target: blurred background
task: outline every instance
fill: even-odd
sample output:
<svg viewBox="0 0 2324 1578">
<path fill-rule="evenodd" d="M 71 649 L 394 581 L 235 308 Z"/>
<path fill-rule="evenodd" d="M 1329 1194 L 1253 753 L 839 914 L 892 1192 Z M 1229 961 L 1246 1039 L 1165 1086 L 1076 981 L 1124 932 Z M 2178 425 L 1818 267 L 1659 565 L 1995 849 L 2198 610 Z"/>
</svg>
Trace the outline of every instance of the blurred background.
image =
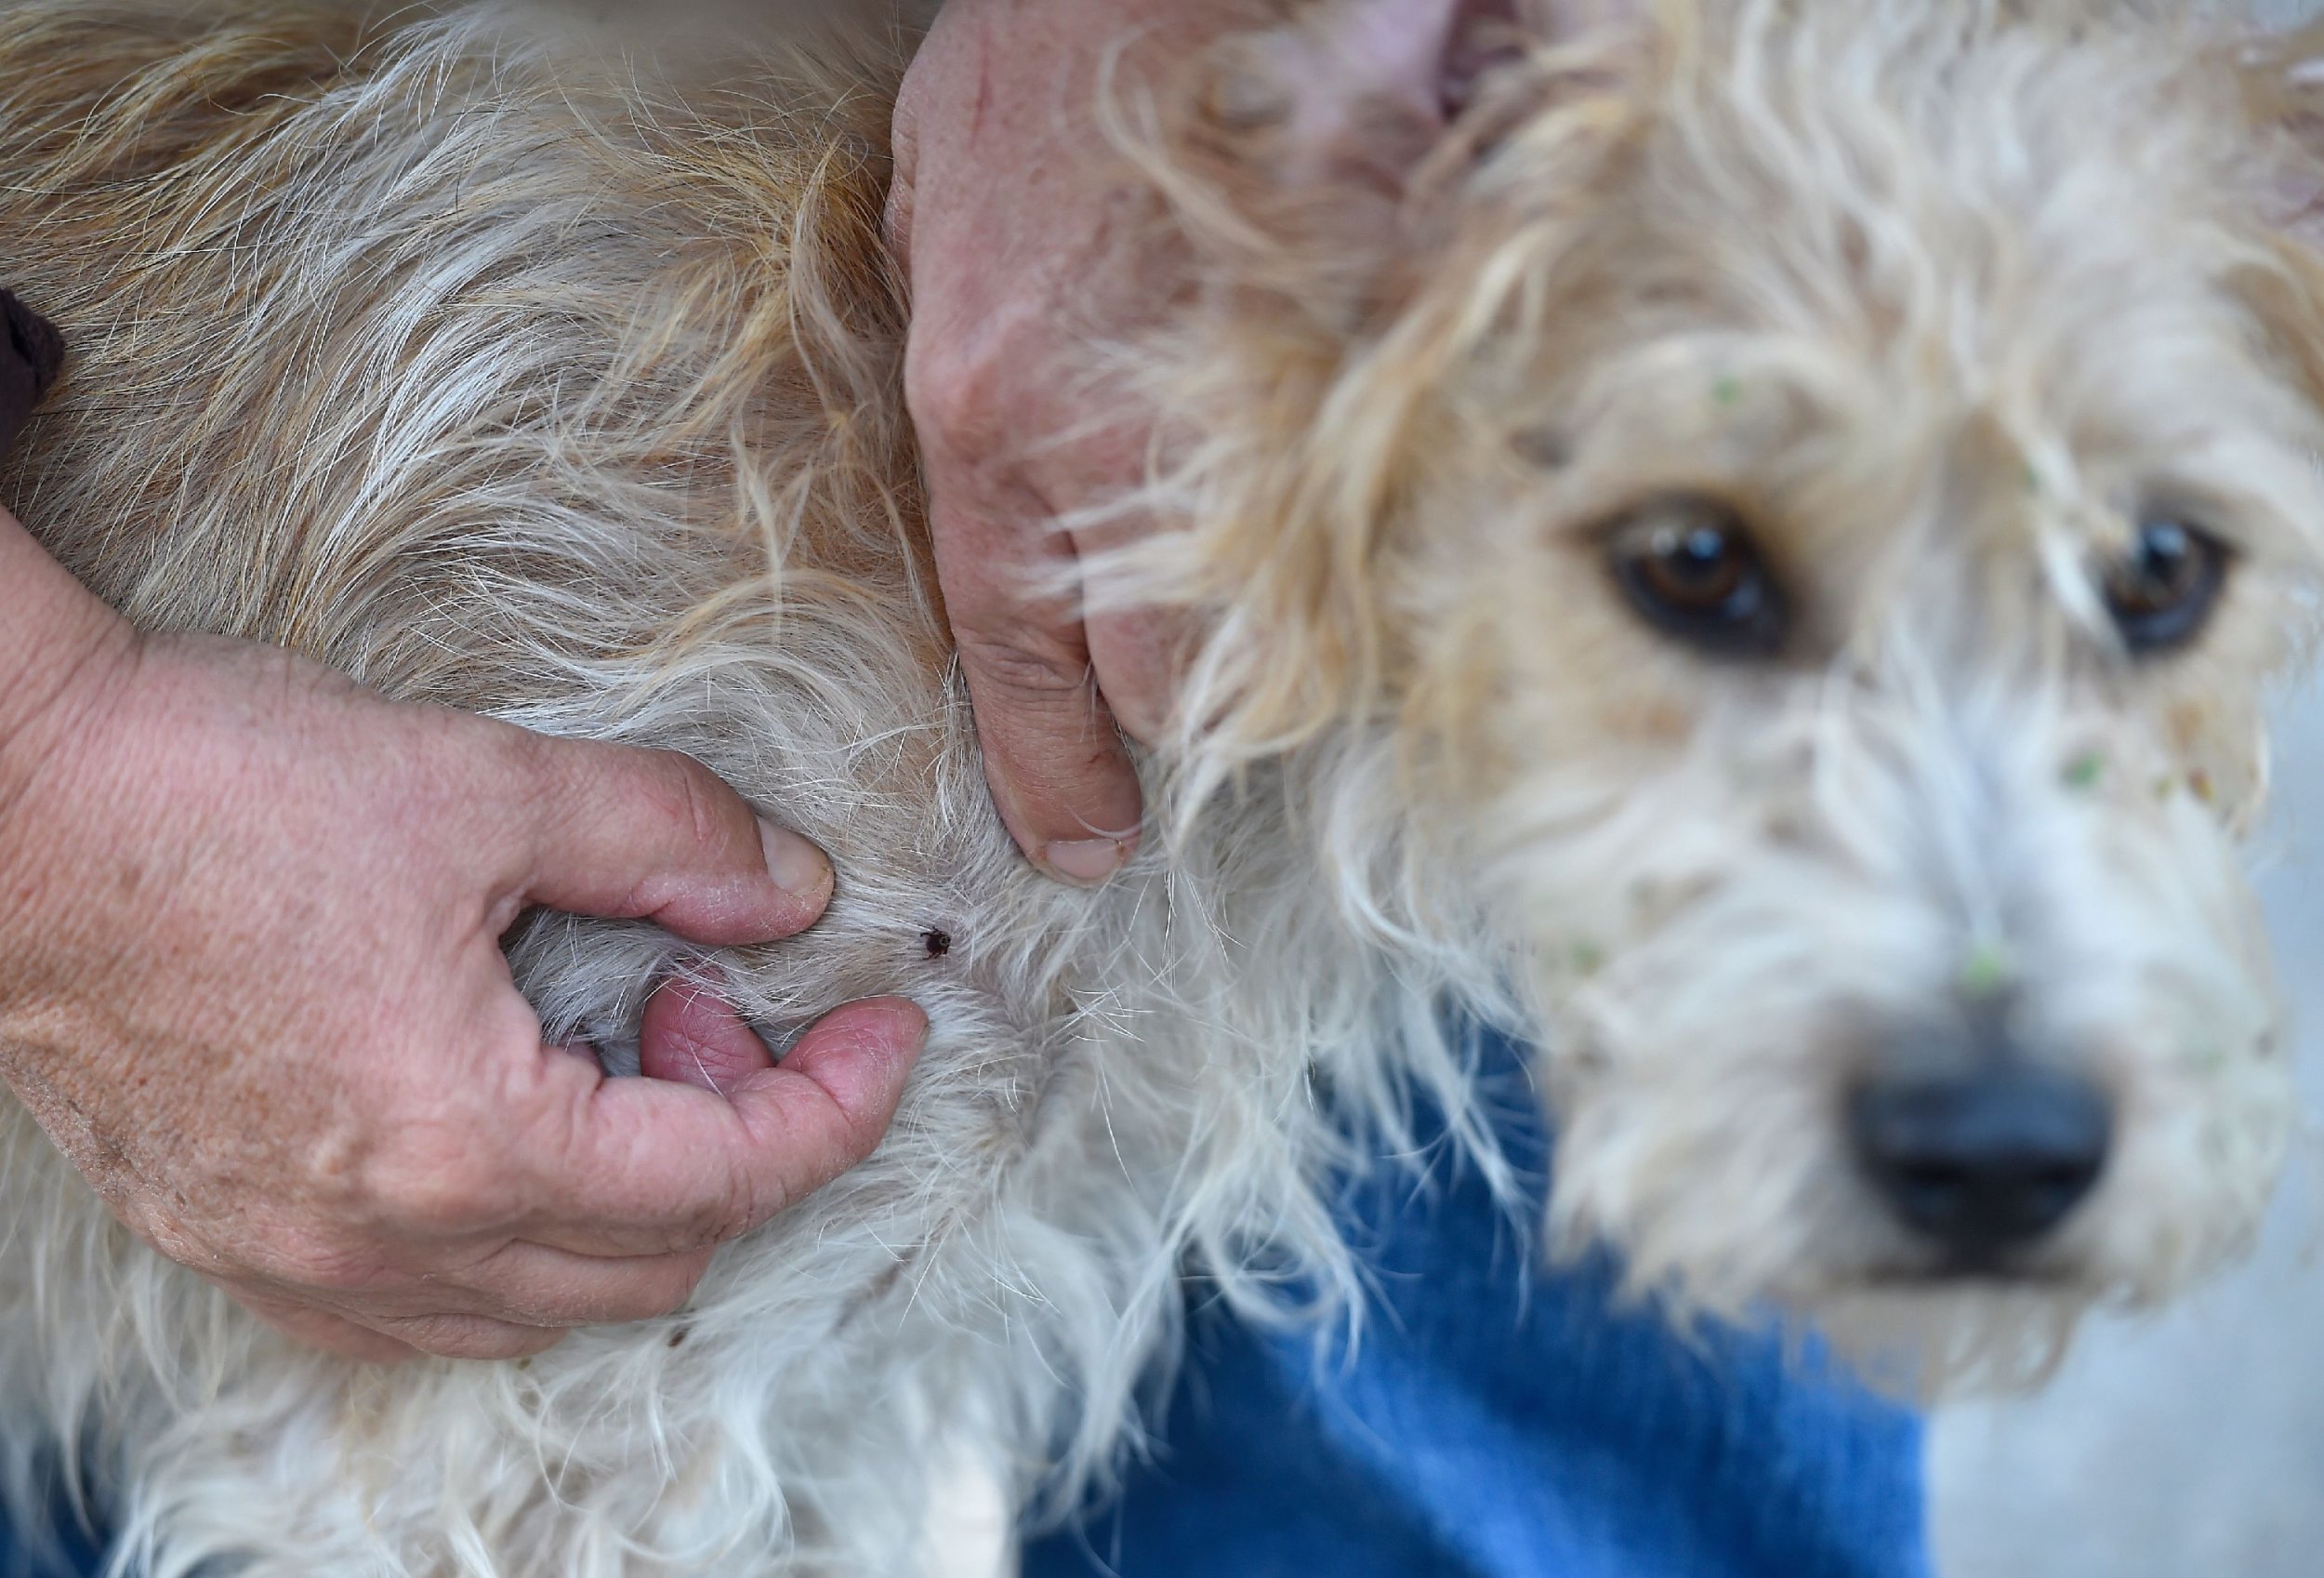
<svg viewBox="0 0 2324 1578">
<path fill-rule="evenodd" d="M 2306 694 L 2282 709 L 2272 825 L 2261 842 L 2261 883 L 2297 1029 L 2310 1124 L 2261 1247 L 2247 1266 L 2153 1319 L 2108 1321 L 2087 1330 L 2055 1383 L 2029 1401 L 1954 1408 L 1935 1420 L 1932 1446 L 1936 1546 L 1942 1578 L 2317 1578 L 2324 1573 L 2324 696 Z"/>
</svg>

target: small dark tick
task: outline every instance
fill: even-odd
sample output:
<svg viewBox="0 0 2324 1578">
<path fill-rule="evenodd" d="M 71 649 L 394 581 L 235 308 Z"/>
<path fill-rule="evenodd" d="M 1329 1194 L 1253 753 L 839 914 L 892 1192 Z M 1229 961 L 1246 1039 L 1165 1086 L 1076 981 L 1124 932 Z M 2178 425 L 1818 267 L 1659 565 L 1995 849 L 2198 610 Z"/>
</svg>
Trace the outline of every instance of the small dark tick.
<svg viewBox="0 0 2324 1578">
<path fill-rule="evenodd" d="M 928 958 L 931 960 L 940 960 L 947 957 L 953 948 L 953 939 L 947 932 L 932 929 L 924 933 L 921 939 Z"/>
</svg>

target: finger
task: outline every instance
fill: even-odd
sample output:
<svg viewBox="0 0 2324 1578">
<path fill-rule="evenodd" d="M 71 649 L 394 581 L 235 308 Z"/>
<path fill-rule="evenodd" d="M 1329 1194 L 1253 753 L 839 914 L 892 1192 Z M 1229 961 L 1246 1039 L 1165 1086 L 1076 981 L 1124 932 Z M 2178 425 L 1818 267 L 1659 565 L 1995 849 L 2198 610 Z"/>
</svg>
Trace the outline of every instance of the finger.
<svg viewBox="0 0 2324 1578">
<path fill-rule="evenodd" d="M 1130 737 L 1151 747 L 1161 744 L 1171 721 L 1179 683 L 1194 648 L 1197 624 L 1189 609 L 1133 605 L 1086 614 L 1083 627 L 1096 681 L 1119 728 Z M 1106 556 L 1130 548 L 1149 535 L 1152 523 L 1142 515 L 1110 516 L 1078 525 L 1070 534 L 1076 555 L 1084 565 L 1103 565 Z"/>
<path fill-rule="evenodd" d="M 517 748 L 525 781 L 519 791 L 535 809 L 521 895 L 524 901 L 595 917 L 648 919 L 688 939 L 712 946 L 733 946 L 785 938 L 812 925 L 828 903 L 835 880 L 826 857 L 808 841 L 759 818 L 737 794 L 702 764 L 679 754 L 524 735 Z"/>
<path fill-rule="evenodd" d="M 444 1312 L 473 1315 L 521 1326 L 559 1329 L 638 1322 L 666 1317 L 683 1307 L 709 1267 L 713 1252 L 707 1249 L 679 1254 L 617 1259 L 587 1256 L 536 1243 L 508 1243 L 461 1277 L 473 1306 Z"/>
<path fill-rule="evenodd" d="M 660 1319 L 685 1306 L 710 1266 L 713 1250 L 620 1258 L 590 1256 L 534 1242 L 503 1242 L 469 1264 L 434 1267 L 390 1287 L 356 1294 L 317 1293 L 320 1304 L 293 1304 L 269 1293 L 250 1300 L 255 1309 L 262 1300 L 278 1324 L 310 1320 L 320 1334 L 337 1340 L 327 1323 L 347 1322 L 369 1335 L 389 1323 L 469 1319 L 549 1331 Z"/>
<path fill-rule="evenodd" d="M 1078 610 L 1060 599 L 1037 595 L 1037 577 L 1071 562 L 1071 543 L 1037 524 L 1009 531 L 944 507 L 940 491 L 932 518 L 939 572 L 996 802 L 1012 836 L 1037 867 L 1064 881 L 1087 884 L 1103 881 L 1125 865 L 1135 850 L 1142 814 L 1141 789 L 1111 712 L 1099 692 Z"/>
<path fill-rule="evenodd" d="M 746 1077 L 728 1096 L 657 1081 L 597 1079 L 575 1060 L 563 1059 L 547 1072 L 551 1080 L 594 1082 L 574 1088 L 558 1164 L 533 1180 L 535 1206 L 521 1236 L 577 1253 L 605 1257 L 691 1252 L 746 1234 L 863 1160 L 876 1147 L 893 1116 L 906 1075 L 927 1036 L 926 1014 L 906 1000 L 888 999 L 854 1004 L 833 1013 L 807 1032 L 777 1067 Z"/>
<path fill-rule="evenodd" d="M 1150 746 L 1161 746 L 1171 728 L 1183 676 L 1195 650 L 1197 624 L 1193 615 L 1183 610 L 1147 608 L 1092 617 L 1085 625 L 1095 674 L 1120 729 L 1131 738 Z"/>
<path fill-rule="evenodd" d="M 388 1317 L 373 1323 L 377 1333 L 419 1353 L 442 1359 L 481 1361 L 505 1361 L 533 1357 L 555 1347 L 569 1334 L 566 1331 L 517 1324 L 474 1316 Z"/>
<path fill-rule="evenodd" d="M 369 1363 L 393 1365 L 417 1357 L 416 1348 L 369 1329 L 341 1316 L 242 1289 L 229 1289 L 230 1295 L 268 1326 L 302 1346 L 335 1356 Z"/>
<path fill-rule="evenodd" d="M 648 1001 L 640 1031 L 640 1072 L 645 1078 L 688 1084 L 723 1095 L 732 1094 L 748 1077 L 772 1068 L 775 1060 L 762 1041 L 707 984 L 681 980 L 667 983 Z"/>
<path fill-rule="evenodd" d="M 1172 696 L 1171 668 L 1160 654 L 1168 639 L 1164 631 L 1176 630 L 1181 622 L 1161 611 L 1142 610 L 1135 613 L 1110 615 L 1090 619 L 1086 628 L 1092 669 L 1119 729 L 1130 737 L 1151 746 L 1160 743 L 1168 728 Z"/>
</svg>

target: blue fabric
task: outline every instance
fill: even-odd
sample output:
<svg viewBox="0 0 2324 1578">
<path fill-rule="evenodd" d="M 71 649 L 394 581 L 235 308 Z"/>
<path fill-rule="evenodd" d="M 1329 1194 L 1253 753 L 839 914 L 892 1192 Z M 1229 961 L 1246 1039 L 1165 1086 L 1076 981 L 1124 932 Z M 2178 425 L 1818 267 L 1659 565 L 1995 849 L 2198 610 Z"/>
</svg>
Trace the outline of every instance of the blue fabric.
<svg viewBox="0 0 2324 1578">
<path fill-rule="evenodd" d="M 1381 1307 L 1353 1351 L 1319 1369 L 1312 1338 L 1254 1332 L 1220 1316 L 1202 1317 L 1157 1458 L 1089 1529 L 1054 1537 L 1031 1551 L 1025 1578 L 1927 1578 L 1920 1426 L 1767 1335 L 1711 1330 L 1683 1343 L 1653 1313 L 1619 1307 L 1609 1265 L 1535 1277 L 1526 1240 L 1475 1177 L 1447 1176 L 1417 1189 L 1408 1176 L 1370 1180 L 1348 1199 L 1356 1227 L 1376 1244 Z M 1539 1176 L 1548 1148 L 1530 1100 L 1512 1106 L 1503 1142 Z"/>
<path fill-rule="evenodd" d="M 1770 1337 L 1715 1330 L 1681 1343 L 1655 1315 L 1618 1307 L 1608 1265 L 1534 1278 L 1528 1235 L 1513 1227 L 1474 1177 L 1441 1176 L 1424 1189 L 1394 1171 L 1351 1189 L 1346 1209 L 1379 1273 L 1380 1306 L 1356 1351 L 1320 1368 L 1312 1338 L 1251 1332 L 1216 1312 L 1201 1315 L 1161 1454 L 1089 1529 L 1055 1537 L 1030 1551 L 1025 1578 L 1926 1578 L 1918 1423 L 1838 1381 L 1819 1378 Z M 1503 1128 L 1511 1154 L 1539 1174 L 1548 1151 L 1529 1100 L 1519 1100 Z M 0 1528 L 0 1578 L 33 1571 Z"/>
<path fill-rule="evenodd" d="M 26 1539 L 0 1518 L 0 1578 L 67 1578 L 98 1572 L 102 1564 L 101 1557 L 74 1515 L 59 1506 L 50 1529 L 40 1532 L 41 1539 Z"/>
</svg>

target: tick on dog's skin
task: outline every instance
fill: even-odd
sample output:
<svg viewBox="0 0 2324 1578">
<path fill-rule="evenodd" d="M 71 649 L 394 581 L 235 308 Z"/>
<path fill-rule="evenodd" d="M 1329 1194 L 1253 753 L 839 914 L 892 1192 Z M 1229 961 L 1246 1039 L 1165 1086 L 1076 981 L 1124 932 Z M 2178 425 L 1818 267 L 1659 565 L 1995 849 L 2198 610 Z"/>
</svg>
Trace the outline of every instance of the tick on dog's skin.
<svg viewBox="0 0 2324 1578">
<path fill-rule="evenodd" d="M 941 929 L 930 929 L 922 934 L 921 939 L 927 957 L 932 961 L 944 959 L 949 956 L 953 947 L 953 938 L 949 933 Z"/>
</svg>

